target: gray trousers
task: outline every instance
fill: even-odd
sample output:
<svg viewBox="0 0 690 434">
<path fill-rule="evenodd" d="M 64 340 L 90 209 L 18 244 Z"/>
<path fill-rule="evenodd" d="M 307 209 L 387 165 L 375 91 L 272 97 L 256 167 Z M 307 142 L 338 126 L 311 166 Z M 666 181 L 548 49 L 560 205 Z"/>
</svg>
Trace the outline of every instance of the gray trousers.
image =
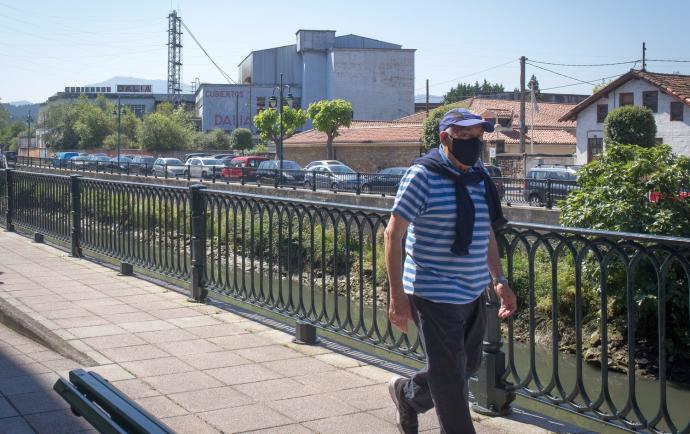
<svg viewBox="0 0 690 434">
<path fill-rule="evenodd" d="M 481 364 L 483 342 L 486 324 L 486 296 L 483 294 L 472 302 L 467 304 L 435 303 L 416 296 L 410 296 L 414 320 L 420 332 L 420 338 L 427 357 L 427 364 L 426 368 L 414 374 L 403 386 L 401 398 L 420 414 L 434 407 L 437 413 L 442 434 L 475 434 L 467 400 L 467 379 L 478 370 Z"/>
</svg>

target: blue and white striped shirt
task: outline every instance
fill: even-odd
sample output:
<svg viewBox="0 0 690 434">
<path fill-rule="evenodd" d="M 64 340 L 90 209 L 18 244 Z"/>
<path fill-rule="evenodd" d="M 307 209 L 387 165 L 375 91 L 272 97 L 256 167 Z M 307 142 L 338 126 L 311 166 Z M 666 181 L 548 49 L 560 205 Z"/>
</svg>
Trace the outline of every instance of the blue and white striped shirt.
<svg viewBox="0 0 690 434">
<path fill-rule="evenodd" d="M 466 186 L 475 206 L 475 223 L 468 256 L 458 256 L 449 251 L 455 239 L 455 227 L 457 215 L 455 188 L 454 183 L 442 175 L 432 172 L 420 165 L 414 165 L 408 169 L 400 183 L 392 211 L 410 223 L 407 233 L 405 250 L 407 255 L 404 264 L 403 287 L 406 294 L 412 294 L 434 302 L 461 304 L 469 303 L 477 298 L 490 282 L 487 259 L 490 225 L 490 221 L 484 183 Z M 447 158 L 441 151 L 447 165 L 458 171 Z M 480 164 L 471 170 L 483 170 Z"/>
</svg>

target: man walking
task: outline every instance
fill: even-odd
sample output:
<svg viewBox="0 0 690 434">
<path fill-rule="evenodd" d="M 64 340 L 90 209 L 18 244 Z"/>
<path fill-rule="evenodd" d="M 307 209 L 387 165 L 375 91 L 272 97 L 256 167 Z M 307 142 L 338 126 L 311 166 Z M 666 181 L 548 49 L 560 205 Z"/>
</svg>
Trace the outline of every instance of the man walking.
<svg viewBox="0 0 690 434">
<path fill-rule="evenodd" d="M 443 434 L 474 433 L 467 398 L 467 380 L 480 366 L 485 324 L 485 289 L 492 280 L 494 288 L 501 301 L 498 317 L 507 318 L 516 311 L 516 299 L 503 274 L 493 229 L 505 224 L 498 191 L 479 161 L 483 133 L 493 131 L 493 125 L 466 109 L 453 109 L 445 114 L 439 125 L 440 146 L 417 160 L 404 176 L 400 184 L 385 235 L 385 250 L 390 288 L 389 316 L 391 323 L 402 331 L 407 333 L 409 320 L 413 320 L 417 326 L 427 359 L 427 367 L 409 379 L 394 377 L 389 384 L 389 391 L 398 411 L 397 426 L 402 433 L 416 433 L 418 429 L 417 415 L 435 407 Z M 402 240 L 406 235 L 406 258 L 403 265 Z"/>
</svg>

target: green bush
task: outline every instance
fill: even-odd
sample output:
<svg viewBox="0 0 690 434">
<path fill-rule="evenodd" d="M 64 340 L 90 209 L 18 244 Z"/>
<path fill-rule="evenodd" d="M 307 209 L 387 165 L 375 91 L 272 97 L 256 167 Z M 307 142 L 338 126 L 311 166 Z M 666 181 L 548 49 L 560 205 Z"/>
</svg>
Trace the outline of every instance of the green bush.
<svg viewBox="0 0 690 434">
<path fill-rule="evenodd" d="M 657 130 L 653 114 L 649 108 L 630 105 L 613 109 L 607 116 L 604 123 L 604 139 L 607 144 L 614 143 L 632 144 L 645 147 L 653 147 L 656 143 L 656 134 Z"/>
<path fill-rule="evenodd" d="M 429 112 L 429 116 L 424 121 L 422 129 L 422 135 L 421 139 L 424 150 L 428 151 L 440 145 L 438 130 L 439 124 L 445 113 L 454 108 L 467 108 L 467 103 L 453 103 L 451 104 L 443 105 Z"/>
</svg>

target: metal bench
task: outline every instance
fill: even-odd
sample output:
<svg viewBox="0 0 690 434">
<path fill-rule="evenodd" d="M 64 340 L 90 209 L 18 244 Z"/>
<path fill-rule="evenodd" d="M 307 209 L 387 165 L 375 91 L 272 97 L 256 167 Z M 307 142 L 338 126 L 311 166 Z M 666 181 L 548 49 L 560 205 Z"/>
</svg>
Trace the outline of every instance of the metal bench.
<svg viewBox="0 0 690 434">
<path fill-rule="evenodd" d="M 53 388 L 63 399 L 69 403 L 73 412 L 78 416 L 83 416 L 99 433 L 112 434 L 140 434 L 171 434 L 175 432 L 162 423 L 95 372 L 87 372 L 82 369 L 77 369 L 69 372 L 69 381 L 63 378 L 58 379 Z"/>
</svg>

